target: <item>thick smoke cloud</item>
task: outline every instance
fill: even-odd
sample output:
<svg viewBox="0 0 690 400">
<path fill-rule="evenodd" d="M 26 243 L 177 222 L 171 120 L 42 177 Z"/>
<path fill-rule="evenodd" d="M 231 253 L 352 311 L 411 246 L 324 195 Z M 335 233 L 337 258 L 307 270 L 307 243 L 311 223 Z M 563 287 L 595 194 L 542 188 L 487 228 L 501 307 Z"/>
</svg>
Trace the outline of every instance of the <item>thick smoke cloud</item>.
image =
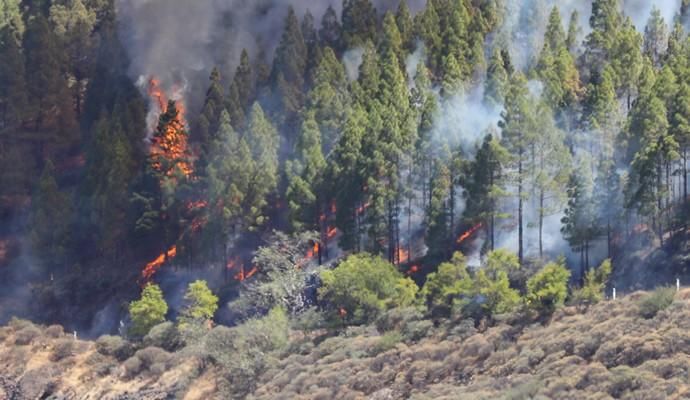
<svg viewBox="0 0 690 400">
<path fill-rule="evenodd" d="M 269 63 L 274 50 L 279 43 L 288 7 L 292 6 L 299 17 L 303 16 L 308 10 L 313 16 L 318 30 L 322 16 L 330 4 L 339 14 L 342 7 L 341 0 L 332 0 L 313 2 L 297 0 L 116 0 L 121 26 L 120 32 L 131 59 L 130 75 L 136 80 L 143 76 L 157 75 L 168 88 L 173 84 L 188 83 L 188 96 L 193 104 L 197 103 L 206 83 L 209 72 L 215 66 L 219 66 L 226 77 L 231 75 L 238 62 L 242 49 L 247 49 L 252 57 L 263 56 Z M 396 8 L 399 0 L 375 0 L 374 4 L 379 12 Z M 414 13 L 424 7 L 424 0 L 413 0 L 407 2 Z"/>
</svg>

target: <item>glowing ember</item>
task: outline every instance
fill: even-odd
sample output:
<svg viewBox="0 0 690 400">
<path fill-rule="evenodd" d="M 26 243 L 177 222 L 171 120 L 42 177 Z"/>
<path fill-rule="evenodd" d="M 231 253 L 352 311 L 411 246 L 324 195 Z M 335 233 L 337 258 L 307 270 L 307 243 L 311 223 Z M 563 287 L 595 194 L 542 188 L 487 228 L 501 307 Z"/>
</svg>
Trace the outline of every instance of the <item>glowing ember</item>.
<svg viewBox="0 0 690 400">
<path fill-rule="evenodd" d="M 337 228 L 333 227 L 329 227 L 326 234 L 328 239 L 333 239 L 337 234 Z"/>
<path fill-rule="evenodd" d="M 240 270 L 234 277 L 234 279 L 241 282 L 247 279 L 248 279 L 254 275 L 258 272 L 258 268 L 254 265 L 249 271 L 245 272 L 244 264 L 243 266 L 242 264 Z"/>
<path fill-rule="evenodd" d="M 482 227 L 482 223 L 478 223 L 478 224 L 474 226 L 464 233 L 458 237 L 457 241 L 457 245 L 462 243 L 470 237 L 477 231 Z"/>
<path fill-rule="evenodd" d="M 419 267 L 418 265 L 414 265 L 407 271 L 407 275 L 411 275 L 416 273 L 419 272 Z"/>
<path fill-rule="evenodd" d="M 155 259 L 147 264 L 142 272 L 142 277 L 144 282 L 150 282 L 152 278 L 155 274 L 166 261 L 175 257 L 177 253 L 177 249 L 176 246 L 172 246 L 167 252 L 161 254 Z"/>
<path fill-rule="evenodd" d="M 356 209 L 356 214 L 359 215 L 363 214 L 366 210 L 366 209 L 370 207 L 371 203 L 369 202 L 362 204 L 361 206 Z"/>
</svg>

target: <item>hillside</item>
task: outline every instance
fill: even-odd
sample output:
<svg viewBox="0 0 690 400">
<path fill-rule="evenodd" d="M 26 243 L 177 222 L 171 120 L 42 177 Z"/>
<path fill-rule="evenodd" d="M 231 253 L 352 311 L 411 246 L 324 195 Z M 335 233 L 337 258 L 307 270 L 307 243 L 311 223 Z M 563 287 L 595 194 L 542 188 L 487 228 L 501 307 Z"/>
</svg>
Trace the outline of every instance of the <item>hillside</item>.
<svg viewBox="0 0 690 400">
<path fill-rule="evenodd" d="M 676 293 L 672 304 L 649 319 L 642 318 L 640 304 L 649 294 L 637 292 L 623 298 L 603 302 L 584 311 L 573 307 L 561 308 L 545 323 L 517 324 L 517 315 L 499 318 L 495 326 L 483 328 L 466 321 L 442 321 L 435 328 L 430 321 L 417 321 L 402 310 L 398 315 L 406 315 L 408 321 L 383 334 L 374 326 L 350 328 L 336 336 L 320 336 L 291 329 L 288 347 L 270 356 L 261 374 L 252 382 L 251 393 L 245 398 L 260 399 L 525 399 L 681 399 L 690 397 L 690 289 Z M 54 398 L 59 399 L 201 399 L 224 398 L 228 385 L 216 363 L 206 362 L 184 350 L 171 354 L 159 349 L 149 348 L 135 353 L 142 363 L 136 369 L 131 358 L 123 362 L 102 353 L 94 342 L 75 340 L 56 326 L 45 328 L 16 320 L 0 330 L 0 399 Z M 388 323 L 397 319 L 389 316 Z"/>
</svg>

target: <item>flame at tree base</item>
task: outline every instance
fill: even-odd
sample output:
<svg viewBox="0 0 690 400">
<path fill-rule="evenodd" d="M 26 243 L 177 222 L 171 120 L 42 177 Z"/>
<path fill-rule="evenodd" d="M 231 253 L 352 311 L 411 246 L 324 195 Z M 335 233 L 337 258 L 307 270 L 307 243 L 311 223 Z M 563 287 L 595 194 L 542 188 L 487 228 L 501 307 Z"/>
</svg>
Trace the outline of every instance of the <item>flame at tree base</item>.
<svg viewBox="0 0 690 400">
<path fill-rule="evenodd" d="M 142 272 L 142 280 L 144 284 L 149 283 L 152 279 L 156 272 L 162 267 L 165 262 L 174 258 L 177 254 L 177 246 L 172 246 L 168 251 L 161 254 L 155 259 L 147 264 L 146 265 Z"/>
</svg>

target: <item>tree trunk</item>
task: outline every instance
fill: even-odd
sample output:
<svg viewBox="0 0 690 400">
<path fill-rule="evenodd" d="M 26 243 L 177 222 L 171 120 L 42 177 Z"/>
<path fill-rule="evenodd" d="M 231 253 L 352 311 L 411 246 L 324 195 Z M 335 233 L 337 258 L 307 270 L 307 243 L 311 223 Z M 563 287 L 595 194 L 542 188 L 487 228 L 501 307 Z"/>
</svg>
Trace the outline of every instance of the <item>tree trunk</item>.
<svg viewBox="0 0 690 400">
<path fill-rule="evenodd" d="M 539 219 L 539 252 L 540 258 L 543 257 L 543 233 L 544 211 L 544 191 L 543 188 L 540 192 Z"/>
<path fill-rule="evenodd" d="M 519 152 L 518 173 L 518 255 L 520 264 L 522 264 L 524 256 L 523 251 L 523 198 L 522 194 L 523 190 L 522 173 L 523 166 L 522 165 L 522 158 L 523 152 L 521 148 Z"/>
</svg>

